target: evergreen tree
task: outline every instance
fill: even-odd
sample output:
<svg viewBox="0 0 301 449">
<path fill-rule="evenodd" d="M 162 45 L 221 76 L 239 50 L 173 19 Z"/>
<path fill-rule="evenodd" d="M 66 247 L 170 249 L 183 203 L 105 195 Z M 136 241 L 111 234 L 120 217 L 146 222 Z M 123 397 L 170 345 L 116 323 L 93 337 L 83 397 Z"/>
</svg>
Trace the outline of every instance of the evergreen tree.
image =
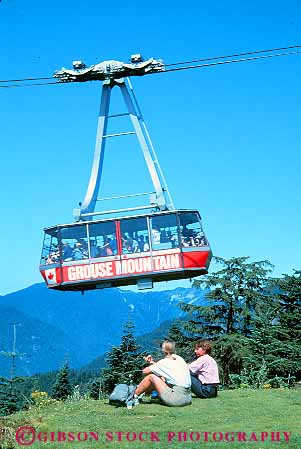
<svg viewBox="0 0 301 449">
<path fill-rule="evenodd" d="M 101 378 L 97 378 L 96 380 L 95 378 L 89 387 L 88 393 L 90 398 L 92 399 L 99 400 L 102 395 L 102 382 Z"/>
<path fill-rule="evenodd" d="M 12 379 L 0 378 L 0 416 L 4 416 L 9 415 L 18 411 L 23 408 L 24 404 L 23 399 L 22 401 L 21 396 L 18 391 L 16 385 L 22 379 L 16 377 Z"/>
<path fill-rule="evenodd" d="M 116 384 L 120 383 L 135 384 L 141 380 L 141 372 L 144 365 L 143 357 L 146 352 L 141 351 L 141 347 L 137 343 L 134 334 L 134 325 L 129 317 L 123 328 L 123 331 L 120 345 L 112 347 L 111 351 L 107 353 L 106 359 L 107 367 L 103 369 L 102 373 L 103 375 L 104 387 L 107 392 L 111 392 Z"/>
<path fill-rule="evenodd" d="M 244 358 L 244 366 L 249 373 L 254 372 L 259 372 L 262 366 L 266 367 L 268 377 L 271 384 L 277 386 L 281 384 L 291 384 L 295 378 L 301 376 L 301 281 L 300 272 L 295 272 L 293 276 L 285 275 L 280 279 L 271 279 L 269 291 L 256 304 L 254 313 L 252 316 L 252 331 L 249 340 L 249 346 L 250 348 L 249 355 Z"/>
<path fill-rule="evenodd" d="M 51 396 L 56 399 L 65 401 L 71 394 L 73 389 L 69 379 L 69 369 L 68 362 L 65 362 L 65 363 L 59 372 L 58 372 L 55 383 L 53 386 Z"/>
<path fill-rule="evenodd" d="M 277 322 L 279 335 L 278 338 L 282 345 L 282 349 L 277 354 L 285 360 L 278 369 L 280 368 L 284 376 L 289 378 L 293 376 L 301 377 L 301 271 L 296 271 L 296 269 L 292 275 L 284 275 L 284 278 L 276 279 L 273 283 L 273 285 L 276 289 L 276 298 L 279 303 L 279 310 Z"/>
<path fill-rule="evenodd" d="M 283 313 L 280 317 L 281 323 L 291 330 L 291 334 L 296 341 L 301 342 L 301 271 L 294 270 L 293 275 L 284 275 L 284 277 L 274 281 L 274 285 L 278 288 L 277 296 L 281 304 L 282 309 Z"/>
<path fill-rule="evenodd" d="M 186 321 L 182 319 L 183 320 L 175 320 L 171 325 L 168 332 L 168 338 L 176 342 L 176 353 L 182 357 L 187 361 L 194 359 L 194 343 L 193 343 L 195 339 L 188 336 L 183 330 L 183 323 Z"/>
<path fill-rule="evenodd" d="M 252 332 L 249 339 L 250 350 L 249 355 L 246 356 L 244 365 L 248 372 L 257 372 L 263 364 L 267 367 L 269 376 L 275 375 L 281 371 L 286 360 L 285 354 L 282 354 L 283 345 L 282 338 L 282 330 L 278 318 L 280 313 L 281 307 L 279 303 L 271 290 L 271 293 L 266 295 L 266 296 L 257 302 L 252 319 Z"/>
<path fill-rule="evenodd" d="M 219 367 L 220 377 L 221 383 L 225 385 L 229 385 L 230 381 L 230 374 L 235 374 L 239 375 L 243 369 L 245 360 L 248 356 L 250 352 L 249 338 L 245 337 L 240 334 L 234 334 L 225 334 L 217 339 L 214 343 L 213 351 L 213 355 L 217 362 Z"/>
<path fill-rule="evenodd" d="M 244 257 L 227 259 L 216 257 L 215 260 L 222 265 L 221 269 L 206 277 L 204 280 L 194 282 L 193 286 L 199 288 L 202 286 L 207 290 L 206 297 L 207 304 L 200 306 L 192 304 L 182 304 L 181 308 L 190 314 L 188 322 L 183 325 L 184 329 L 189 337 L 200 338 L 215 338 L 227 334 L 237 333 L 247 336 L 251 334 L 251 318 L 258 300 L 264 296 L 264 289 L 272 266 L 268 261 L 248 262 L 249 257 Z"/>
</svg>

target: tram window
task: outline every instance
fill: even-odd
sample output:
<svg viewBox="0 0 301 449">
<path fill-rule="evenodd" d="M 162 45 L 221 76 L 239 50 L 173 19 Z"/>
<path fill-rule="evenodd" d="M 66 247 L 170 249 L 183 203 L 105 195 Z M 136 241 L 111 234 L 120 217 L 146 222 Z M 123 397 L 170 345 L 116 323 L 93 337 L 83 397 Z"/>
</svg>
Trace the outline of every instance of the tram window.
<svg viewBox="0 0 301 449">
<path fill-rule="evenodd" d="M 187 213 L 180 213 L 179 216 L 180 218 L 181 246 L 185 247 L 194 246 L 204 246 L 208 245 L 205 235 L 202 228 L 200 216 L 195 212 L 189 212 Z"/>
<path fill-rule="evenodd" d="M 60 229 L 60 235 L 62 251 L 62 262 L 76 261 L 88 258 L 87 225 L 79 225 L 77 226 L 71 226 Z"/>
<path fill-rule="evenodd" d="M 125 219 L 120 222 L 122 243 L 122 253 L 125 254 L 144 252 L 149 251 L 149 238 L 148 227 L 146 218 L 133 218 L 131 219 Z"/>
<path fill-rule="evenodd" d="M 90 252 L 91 258 L 95 258 L 116 255 L 118 251 L 117 249 L 116 230 L 115 222 L 98 222 L 100 223 L 89 224 Z"/>
<path fill-rule="evenodd" d="M 167 215 L 156 216 L 152 217 L 151 222 L 152 250 L 156 250 L 169 249 L 173 248 L 178 247 L 179 243 L 178 236 L 178 228 L 176 214 L 165 214 Z"/>
<path fill-rule="evenodd" d="M 50 233 L 46 232 L 45 234 L 42 252 L 41 259 L 41 265 L 49 264 L 58 263 L 60 259 L 60 255 L 58 239 L 57 234 L 57 229 L 53 229 Z"/>
</svg>

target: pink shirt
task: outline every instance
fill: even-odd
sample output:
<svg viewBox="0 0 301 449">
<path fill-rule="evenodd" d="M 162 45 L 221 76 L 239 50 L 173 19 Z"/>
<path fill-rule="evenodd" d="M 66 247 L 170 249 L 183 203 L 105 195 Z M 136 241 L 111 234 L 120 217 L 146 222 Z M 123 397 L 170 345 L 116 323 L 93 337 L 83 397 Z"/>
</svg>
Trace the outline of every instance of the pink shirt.
<svg viewBox="0 0 301 449">
<path fill-rule="evenodd" d="M 204 384 L 217 384 L 220 382 L 219 379 L 218 367 L 216 362 L 209 354 L 205 354 L 187 366 L 192 374 L 197 374 L 198 379 Z"/>
</svg>

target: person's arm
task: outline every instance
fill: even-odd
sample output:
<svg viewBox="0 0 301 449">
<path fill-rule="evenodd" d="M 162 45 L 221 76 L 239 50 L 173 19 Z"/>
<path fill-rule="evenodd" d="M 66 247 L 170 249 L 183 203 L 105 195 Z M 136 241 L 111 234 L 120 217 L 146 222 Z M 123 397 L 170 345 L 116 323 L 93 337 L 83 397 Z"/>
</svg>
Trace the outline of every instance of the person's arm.
<svg viewBox="0 0 301 449">
<path fill-rule="evenodd" d="M 163 382 L 166 382 L 165 372 L 164 369 L 162 371 L 162 362 L 164 366 L 164 363 L 165 359 L 162 359 L 156 362 L 152 358 L 151 363 L 149 367 L 148 366 L 149 372 L 148 369 L 146 374 L 150 374 L 148 373 L 154 374 L 160 378 Z"/>
<path fill-rule="evenodd" d="M 195 374 L 201 371 L 202 367 L 202 364 L 200 360 L 198 359 L 189 364 L 187 364 L 188 368 L 191 373 L 191 374 Z"/>
<path fill-rule="evenodd" d="M 149 355 L 145 357 L 144 356 L 144 360 L 150 365 L 152 365 L 156 363 L 152 356 L 153 355 Z M 145 367 L 142 371 L 143 373 L 144 374 L 150 374 L 152 372 L 150 366 Z"/>
</svg>

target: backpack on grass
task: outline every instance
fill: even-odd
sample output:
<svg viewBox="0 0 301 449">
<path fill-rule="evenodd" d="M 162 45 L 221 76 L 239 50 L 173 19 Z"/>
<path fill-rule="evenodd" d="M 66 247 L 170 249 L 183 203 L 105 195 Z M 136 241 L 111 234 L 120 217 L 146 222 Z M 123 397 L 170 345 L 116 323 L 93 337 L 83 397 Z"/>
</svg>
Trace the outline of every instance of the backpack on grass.
<svg viewBox="0 0 301 449">
<path fill-rule="evenodd" d="M 109 403 L 110 405 L 121 406 L 127 406 L 127 402 L 133 398 L 134 392 L 136 388 L 136 385 L 119 384 L 117 385 L 116 385 L 112 393 L 110 394 L 109 399 Z"/>
</svg>

